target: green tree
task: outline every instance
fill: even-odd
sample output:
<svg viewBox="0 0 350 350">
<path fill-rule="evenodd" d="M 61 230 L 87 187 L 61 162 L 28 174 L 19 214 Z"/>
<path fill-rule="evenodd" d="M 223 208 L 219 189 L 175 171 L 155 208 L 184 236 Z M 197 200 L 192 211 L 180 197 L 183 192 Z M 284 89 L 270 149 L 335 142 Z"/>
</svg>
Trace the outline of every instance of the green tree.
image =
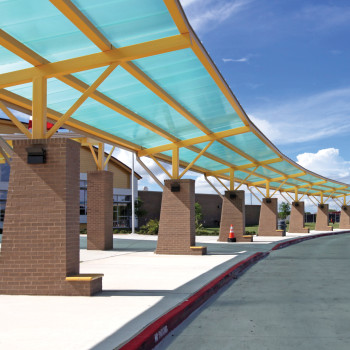
<svg viewBox="0 0 350 350">
<path fill-rule="evenodd" d="M 286 218 L 289 214 L 290 216 L 291 210 L 289 203 L 283 202 L 279 205 L 279 217 L 283 219 L 287 219 Z"/>
<path fill-rule="evenodd" d="M 143 208 L 143 204 L 144 202 L 139 198 L 137 198 L 134 203 L 135 215 L 136 217 L 140 218 L 146 215 L 147 213 L 147 211 Z M 130 214 L 131 216 L 131 212 L 132 208 L 131 203 L 128 203 L 127 205 L 128 211 Z"/>
<path fill-rule="evenodd" d="M 195 224 L 197 229 L 200 225 L 201 227 L 202 218 L 203 220 L 202 208 L 200 204 L 196 202 L 195 205 Z"/>
</svg>

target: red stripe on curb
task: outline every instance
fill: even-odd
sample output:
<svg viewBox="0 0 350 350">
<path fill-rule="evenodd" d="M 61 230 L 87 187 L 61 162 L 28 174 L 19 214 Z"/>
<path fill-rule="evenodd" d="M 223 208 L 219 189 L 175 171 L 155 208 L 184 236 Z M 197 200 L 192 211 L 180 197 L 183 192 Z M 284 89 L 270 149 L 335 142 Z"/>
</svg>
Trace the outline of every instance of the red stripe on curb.
<svg viewBox="0 0 350 350">
<path fill-rule="evenodd" d="M 350 231 L 335 231 L 327 233 L 326 233 L 309 236 L 306 236 L 294 239 L 279 243 L 272 248 L 271 250 L 276 250 L 284 248 L 288 246 L 296 244 L 301 242 L 304 241 L 321 237 L 331 236 L 335 235 L 342 234 L 350 233 Z"/>
<path fill-rule="evenodd" d="M 244 272 L 248 268 L 260 260 L 266 257 L 270 253 L 266 252 L 259 252 L 236 264 L 228 270 L 216 278 L 186 300 L 149 325 L 140 333 L 121 347 L 120 350 L 127 350 L 142 349 L 144 350 L 151 349 L 157 345 L 168 333 L 174 329 L 188 317 L 193 312 L 218 291 L 222 287 L 230 281 L 236 278 Z"/>
</svg>

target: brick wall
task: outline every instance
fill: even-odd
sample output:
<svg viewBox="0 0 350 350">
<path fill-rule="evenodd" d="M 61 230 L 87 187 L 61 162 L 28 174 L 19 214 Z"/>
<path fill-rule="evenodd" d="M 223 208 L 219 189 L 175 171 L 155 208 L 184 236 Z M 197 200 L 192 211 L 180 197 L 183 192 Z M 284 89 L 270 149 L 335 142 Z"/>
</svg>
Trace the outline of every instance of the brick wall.
<svg viewBox="0 0 350 350">
<path fill-rule="evenodd" d="M 350 206 L 342 206 L 340 217 L 339 228 L 342 229 L 350 229 Z"/>
<path fill-rule="evenodd" d="M 290 221 L 288 233 L 309 233 L 309 229 L 304 227 L 304 203 L 305 202 L 302 201 L 298 202 L 293 202 L 292 205 L 290 217 Z"/>
<path fill-rule="evenodd" d="M 251 241 L 251 238 L 247 238 L 243 237 L 245 234 L 245 191 L 226 191 L 223 201 L 221 215 L 220 227 L 220 231 L 218 241 L 227 242 L 229 235 L 230 227 L 232 223 L 234 231 L 235 237 L 237 242 L 247 241 Z"/>
<path fill-rule="evenodd" d="M 334 229 L 330 226 L 329 225 L 329 215 L 328 217 L 329 209 L 329 205 L 327 204 L 319 204 L 317 213 L 316 220 L 315 230 L 320 231 L 331 231 Z"/>
<path fill-rule="evenodd" d="M 195 208 L 194 210 L 195 198 L 194 192 L 195 180 L 185 179 L 183 180 L 165 180 L 165 185 L 163 191 L 158 238 L 156 253 L 159 254 L 194 254 L 190 247 L 195 245 Z M 172 192 L 171 189 L 172 184 L 180 184 L 180 192 Z"/>
<path fill-rule="evenodd" d="M 221 197 L 215 194 L 195 194 L 195 202 L 198 202 L 202 206 L 203 222 L 203 227 L 219 227 L 221 218 L 222 201 Z M 162 192 L 152 191 L 140 191 L 138 192 L 140 199 L 144 201 L 143 207 L 147 213 L 143 218 L 139 218 L 139 226 L 146 224 L 151 219 L 158 219 L 159 221 L 162 196 Z M 260 205 L 245 205 L 245 221 L 247 226 L 258 225 L 259 223 Z"/>
<path fill-rule="evenodd" d="M 113 173 L 108 171 L 95 171 L 93 172 L 88 172 L 87 179 L 87 250 L 108 250 L 113 249 Z"/>
<path fill-rule="evenodd" d="M 65 276 L 79 274 L 79 144 L 69 139 L 52 139 L 50 140 L 18 140 L 13 142 L 14 150 L 14 155 L 12 159 L 9 186 L 0 260 L 0 294 L 63 295 L 74 295 L 77 291 L 65 282 Z M 27 146 L 42 143 L 47 151 L 47 164 L 27 164 Z"/>
<path fill-rule="evenodd" d="M 260 214 L 258 234 L 260 236 L 282 236 L 282 232 L 277 230 L 278 214 L 278 202 L 277 198 L 263 198 Z"/>
</svg>

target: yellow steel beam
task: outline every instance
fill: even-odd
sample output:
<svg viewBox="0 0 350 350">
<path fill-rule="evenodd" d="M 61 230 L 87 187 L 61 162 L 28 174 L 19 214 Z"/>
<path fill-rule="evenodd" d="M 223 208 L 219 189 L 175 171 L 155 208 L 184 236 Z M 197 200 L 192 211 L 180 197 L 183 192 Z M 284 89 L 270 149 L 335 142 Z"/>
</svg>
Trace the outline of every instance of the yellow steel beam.
<svg viewBox="0 0 350 350">
<path fill-rule="evenodd" d="M 97 169 L 101 171 L 105 168 L 103 168 L 104 160 L 104 143 L 99 143 L 98 146 L 98 155 L 97 159 L 98 163 Z"/>
<path fill-rule="evenodd" d="M 174 148 L 172 151 L 172 178 L 174 179 L 178 179 L 179 177 L 179 148 Z"/>
<path fill-rule="evenodd" d="M 275 158 L 273 159 L 262 161 L 257 161 L 253 163 L 245 164 L 246 165 L 237 166 L 236 169 L 237 170 L 245 169 L 253 167 L 258 166 L 266 165 L 276 163 L 283 161 L 283 159 L 279 158 Z"/>
<path fill-rule="evenodd" d="M 215 176 L 214 176 L 217 181 L 228 191 L 229 191 L 229 188 L 219 179 L 221 178 L 219 178 Z"/>
<path fill-rule="evenodd" d="M 169 12 L 173 19 L 180 33 L 184 33 L 188 32 L 191 33 L 192 48 L 197 57 L 201 62 L 217 85 L 229 102 L 245 125 L 249 127 L 249 123 L 245 113 L 234 95 L 206 51 L 193 31 L 187 22 L 181 8 L 177 2 L 172 0 L 164 0 Z"/>
<path fill-rule="evenodd" d="M 32 118 L 32 139 L 44 139 L 46 134 L 47 126 L 47 79 L 44 77 L 36 77 L 33 81 L 33 101 L 32 103 L 33 107 L 32 112 L 33 113 Z"/>
<path fill-rule="evenodd" d="M 51 78 L 78 72 L 109 65 L 116 62 L 123 62 L 183 49 L 190 47 L 191 43 L 189 34 L 182 34 L 164 38 L 107 51 L 51 63 L 43 64 L 33 68 L 29 68 L 7 73 L 0 74 L 0 88 L 27 83 L 31 82 L 36 76 Z"/>
<path fill-rule="evenodd" d="M 7 33 L 0 29 L 0 45 L 4 47 L 15 54 L 20 57 L 24 60 L 30 63 L 35 66 L 47 63 L 49 62 L 43 58 L 27 47 L 20 42 L 15 39 Z"/>
<path fill-rule="evenodd" d="M 95 162 L 97 169 L 99 165 L 98 158 L 96 156 L 95 150 L 94 149 L 92 145 L 92 144 L 87 145 L 89 146 L 91 153 Z"/>
<path fill-rule="evenodd" d="M 197 154 L 197 155 L 192 161 L 182 172 L 179 177 L 181 179 L 185 174 L 195 163 L 207 150 L 213 143 L 215 141 L 210 141 L 201 152 Z"/>
<path fill-rule="evenodd" d="M 93 138 L 101 139 L 108 144 L 120 146 L 127 148 L 134 151 L 137 151 L 141 149 L 141 146 L 96 128 L 86 124 L 77 120 L 67 121 L 66 126 L 76 131 Z M 32 111 L 32 101 L 4 89 L 0 89 L 0 99 L 7 102 L 20 107 L 24 110 Z M 58 112 L 48 108 L 47 111 L 47 115 L 50 120 L 56 121 L 63 116 Z"/>
<path fill-rule="evenodd" d="M 50 2 L 70 20 L 74 24 L 93 42 L 102 50 L 100 51 L 105 51 L 109 50 L 113 47 L 109 42 L 95 27 L 80 11 L 70 0 L 50 0 Z"/>
<path fill-rule="evenodd" d="M 282 181 L 286 179 L 291 179 L 296 178 L 296 177 L 305 175 L 304 171 L 303 173 L 299 173 L 290 175 L 286 175 L 281 177 L 275 178 L 269 178 L 267 179 L 271 182 L 277 182 Z M 254 185 L 252 186 L 263 184 L 266 182 L 264 181 L 259 181 L 251 184 Z M 287 189 L 284 191 L 290 190 L 294 190 L 294 185 L 291 189 Z M 261 177 L 263 177 L 259 175 L 261 174 L 256 174 L 257 176 Z M 298 178 L 297 180 L 299 180 Z M 305 186 L 306 188 L 306 185 Z"/>
<path fill-rule="evenodd" d="M 32 138 L 32 135 L 29 131 L 11 112 L 0 100 L 0 108 L 15 125 L 21 132 L 29 138 Z"/>
<path fill-rule="evenodd" d="M 170 106 L 174 109 L 204 133 L 209 134 L 211 133 L 210 129 L 209 129 L 201 122 L 188 111 L 179 103 L 157 84 L 151 79 L 140 69 L 132 62 L 126 62 L 121 64 L 121 66 L 138 80 L 150 90 L 154 93 Z"/>
<path fill-rule="evenodd" d="M 230 191 L 233 191 L 234 189 L 234 170 L 232 169 L 230 169 L 230 174 L 229 172 L 230 176 Z"/>
<path fill-rule="evenodd" d="M 115 149 L 115 146 L 113 146 L 103 165 L 103 168 L 107 168 L 106 167 Z"/>
<path fill-rule="evenodd" d="M 287 203 L 291 204 L 291 203 L 288 198 L 285 197 L 281 191 L 280 190 L 280 194 L 287 202 Z"/>
<path fill-rule="evenodd" d="M 169 178 L 170 179 L 172 178 L 171 174 L 164 168 L 166 167 L 162 167 L 164 166 L 152 155 L 150 155 L 151 159 L 153 159 L 153 160 L 163 171 Z"/>
<path fill-rule="evenodd" d="M 281 189 L 281 188 L 285 183 L 287 180 L 286 178 L 280 185 L 273 193 L 271 196 L 272 198 L 276 192 Z"/>
<path fill-rule="evenodd" d="M 120 114 L 146 128 L 154 132 L 172 142 L 177 141 L 177 139 L 159 127 L 153 124 L 117 102 L 98 91 L 96 91 L 91 94 L 91 98 Z M 38 55 L 21 43 L 17 41 L 6 33 L 0 30 L 0 41 L 4 47 L 15 53 L 35 66 L 50 62 Z M 83 93 L 89 88 L 89 85 L 71 75 L 57 77 L 57 78 L 71 87 Z"/>
<path fill-rule="evenodd" d="M 285 189 L 285 191 L 293 191 L 295 187 L 296 188 L 300 189 L 305 188 L 306 188 L 310 186 L 316 186 L 321 185 L 327 182 L 326 180 L 323 180 L 315 183 L 311 183 L 303 185 L 296 186 L 289 188 Z"/>
<path fill-rule="evenodd" d="M 119 64 L 115 63 L 114 63 L 107 68 L 95 81 L 79 98 L 60 119 L 48 132 L 47 134 L 47 138 L 49 138 L 73 115 L 76 111 L 89 97 L 98 87 L 114 70 L 117 66 Z"/>
<path fill-rule="evenodd" d="M 270 183 L 268 180 L 266 183 L 266 197 L 269 198 L 270 198 Z"/>
<path fill-rule="evenodd" d="M 212 133 L 207 135 L 194 138 L 180 141 L 172 143 L 143 150 L 138 152 L 138 156 L 140 157 L 158 153 L 171 150 L 175 148 L 180 148 L 202 143 L 205 142 L 218 140 L 222 138 L 243 133 L 244 133 L 250 130 L 246 127 L 241 127 L 214 133 Z"/>
<path fill-rule="evenodd" d="M 235 189 L 238 190 L 243 184 L 243 183 L 247 181 L 249 177 L 253 175 L 258 168 L 260 166 L 256 166 L 251 173 L 246 176 L 242 181 L 241 180 L 239 186 Z"/>
</svg>

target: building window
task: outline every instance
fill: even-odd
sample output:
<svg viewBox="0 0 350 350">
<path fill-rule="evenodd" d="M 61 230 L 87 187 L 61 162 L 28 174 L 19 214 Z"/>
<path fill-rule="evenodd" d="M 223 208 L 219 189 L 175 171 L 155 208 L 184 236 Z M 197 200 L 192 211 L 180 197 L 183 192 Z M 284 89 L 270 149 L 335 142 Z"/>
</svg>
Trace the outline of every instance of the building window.
<svg viewBox="0 0 350 350">
<path fill-rule="evenodd" d="M 0 190 L 0 222 L 3 222 L 4 220 L 6 204 L 7 195 L 7 191 L 5 190 Z"/>
<path fill-rule="evenodd" d="M 113 195 L 113 228 L 128 228 L 130 227 L 131 219 L 131 210 L 130 206 L 131 202 L 131 195 Z"/>
<path fill-rule="evenodd" d="M 7 163 L 3 163 L 5 164 L 0 164 L 0 182 L 7 182 L 9 181 L 10 167 Z"/>
<path fill-rule="evenodd" d="M 87 215 L 87 181 L 85 180 L 80 180 L 80 215 Z"/>
</svg>

